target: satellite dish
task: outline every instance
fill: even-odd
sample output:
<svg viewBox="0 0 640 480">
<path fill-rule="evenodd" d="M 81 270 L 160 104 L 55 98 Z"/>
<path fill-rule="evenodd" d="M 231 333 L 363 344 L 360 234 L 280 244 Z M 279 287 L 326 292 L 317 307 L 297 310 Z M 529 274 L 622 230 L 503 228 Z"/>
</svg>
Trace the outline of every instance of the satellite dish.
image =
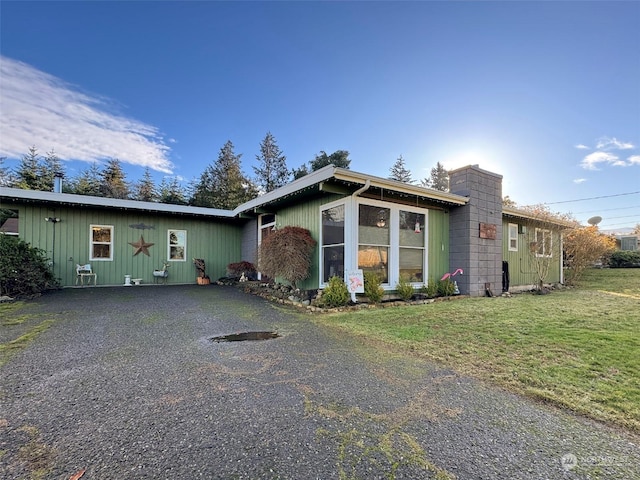
<svg viewBox="0 0 640 480">
<path fill-rule="evenodd" d="M 602 217 L 598 216 L 596 216 L 589 218 L 587 221 L 590 225 L 595 226 L 599 224 L 602 220 Z"/>
</svg>

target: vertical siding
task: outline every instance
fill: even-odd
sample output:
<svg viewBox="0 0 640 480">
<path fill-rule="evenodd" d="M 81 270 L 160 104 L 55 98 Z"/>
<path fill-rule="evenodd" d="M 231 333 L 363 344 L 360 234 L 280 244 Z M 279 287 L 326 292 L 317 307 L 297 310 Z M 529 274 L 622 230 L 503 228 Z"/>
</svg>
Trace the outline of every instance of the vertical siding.
<svg viewBox="0 0 640 480">
<path fill-rule="evenodd" d="M 243 261 L 247 261 L 255 265 L 257 264 L 258 231 L 258 218 L 247 221 L 242 228 L 242 248 L 241 255 Z"/>
<path fill-rule="evenodd" d="M 320 198 L 312 199 L 306 201 L 298 205 L 279 210 L 276 215 L 276 224 L 279 229 L 285 226 L 298 226 L 309 230 L 312 237 L 318 243 L 320 239 L 320 209 L 322 205 L 329 203 L 342 197 L 338 195 L 327 195 Z M 319 246 L 317 243 L 312 256 L 313 259 L 309 277 L 304 281 L 300 283 L 299 288 L 304 289 L 317 289 L 319 285 L 318 283 L 319 273 Z"/>
<path fill-rule="evenodd" d="M 537 284 L 537 275 L 534 267 L 532 263 L 532 255 L 529 250 L 529 244 L 535 240 L 535 225 L 525 224 L 527 233 L 523 234 L 518 234 L 518 251 L 509 251 L 509 240 L 508 223 L 518 224 L 518 221 L 514 219 L 510 220 L 506 219 L 503 222 L 503 260 L 508 262 L 509 266 L 510 283 L 510 287 L 527 286 L 532 286 Z M 548 276 L 544 283 L 556 283 L 560 282 L 560 255 L 562 254 L 560 250 L 560 233 L 555 230 L 552 234 L 553 256 L 550 260 L 550 266 Z"/>
<path fill-rule="evenodd" d="M 428 280 L 437 280 L 441 278 L 443 274 L 449 272 L 449 214 L 441 210 L 430 210 L 428 217 L 428 226 L 429 230 L 428 235 Z"/>
<path fill-rule="evenodd" d="M 123 285 L 125 275 L 143 279 L 143 283 L 154 283 L 153 270 L 160 269 L 168 254 L 168 229 L 187 230 L 186 262 L 170 262 L 168 283 L 195 283 L 196 271 L 191 258 L 201 258 L 205 259 L 208 274 L 213 280 L 225 275 L 227 264 L 241 260 L 241 231 L 237 226 L 212 219 L 201 219 L 184 216 L 156 215 L 141 212 L 137 212 L 65 207 L 54 210 L 31 205 L 19 206 L 19 219 L 20 237 L 34 246 L 45 250 L 50 258 L 53 250 L 53 224 L 44 221 L 44 217 L 58 217 L 62 220 L 55 225 L 56 231 L 54 265 L 54 272 L 64 286 L 74 285 L 76 279 L 75 264 L 91 263 L 94 271 L 98 276 L 98 285 Z M 90 241 L 90 227 L 91 224 L 114 226 L 113 261 L 89 261 Z M 146 242 L 155 244 L 149 248 L 150 256 L 140 253 L 134 257 L 134 248 L 128 242 L 138 242 L 142 235 Z M 142 230 L 129 227 L 140 222 L 155 228 Z"/>
</svg>

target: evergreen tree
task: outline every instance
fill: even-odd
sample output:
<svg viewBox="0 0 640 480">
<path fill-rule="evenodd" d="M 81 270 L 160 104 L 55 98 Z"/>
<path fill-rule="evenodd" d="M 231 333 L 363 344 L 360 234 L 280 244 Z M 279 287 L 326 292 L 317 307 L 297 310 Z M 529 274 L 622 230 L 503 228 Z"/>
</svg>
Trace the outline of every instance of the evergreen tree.
<svg viewBox="0 0 640 480">
<path fill-rule="evenodd" d="M 110 159 L 100 174 L 102 179 L 101 191 L 104 197 L 121 199 L 125 199 L 129 198 L 129 187 L 127 183 L 125 174 L 118 159 Z"/>
<path fill-rule="evenodd" d="M 328 165 L 333 165 L 342 168 L 349 169 L 351 160 L 348 158 L 349 152 L 345 150 L 339 150 L 329 155 L 324 151 L 322 151 L 316 155 L 314 159 L 309 162 L 309 168 L 305 163 L 296 169 L 294 168 L 292 172 L 294 179 L 300 178 L 310 173 L 318 170 Z"/>
<path fill-rule="evenodd" d="M 133 191 L 132 199 L 140 201 L 150 202 L 154 202 L 158 201 L 158 194 L 153 180 L 151 174 L 149 167 L 146 167 L 144 171 L 142 179 L 135 183 Z"/>
<path fill-rule="evenodd" d="M 298 168 L 296 168 L 292 169 L 291 175 L 292 175 L 294 180 L 296 180 L 305 176 L 309 174 L 310 173 L 305 163 Z"/>
<path fill-rule="evenodd" d="M 422 186 L 433 189 L 442 191 L 447 192 L 449 191 L 449 177 L 448 172 L 443 165 L 439 162 L 437 162 L 437 165 L 431 169 L 430 177 L 426 178 L 421 181 Z"/>
<path fill-rule="evenodd" d="M 256 177 L 255 183 L 264 193 L 269 192 L 285 185 L 290 181 L 291 174 L 286 165 L 286 158 L 277 145 L 275 139 L 272 134 L 268 132 L 260 145 L 260 155 L 255 155 L 260 165 L 257 167 L 253 167 Z"/>
<path fill-rule="evenodd" d="M 46 186 L 41 177 L 44 169 L 42 161 L 35 146 L 29 147 L 29 152 L 22 157 L 16 171 L 16 187 L 21 189 L 34 190 L 46 190 Z"/>
<path fill-rule="evenodd" d="M 177 177 L 171 177 L 171 181 L 166 177 L 164 177 L 160 186 L 159 202 L 178 205 L 187 205 L 187 199 L 185 191 L 178 181 Z"/>
<path fill-rule="evenodd" d="M 339 150 L 327 156 L 326 152 L 322 151 L 310 162 L 311 171 L 315 171 L 320 169 L 326 166 L 331 164 L 337 167 L 348 169 L 351 161 L 348 157 L 350 152 L 343 150 Z"/>
<path fill-rule="evenodd" d="M 71 180 L 69 186 L 72 192 L 79 195 L 98 196 L 104 196 L 101 188 L 102 184 L 101 174 L 97 162 L 93 162 L 89 168 L 81 172 L 79 176 Z"/>
<path fill-rule="evenodd" d="M 390 174 L 389 179 L 411 184 L 415 181 L 413 181 L 411 172 L 406 168 L 404 158 L 400 155 L 390 170 Z"/>
<path fill-rule="evenodd" d="M 192 201 L 193 205 L 231 210 L 243 203 L 257 196 L 257 187 L 242 172 L 240 164 L 241 154 L 235 155 L 232 141 L 227 141 L 220 151 L 219 156 L 215 164 L 208 166 L 203 173 L 193 195 Z"/>
<path fill-rule="evenodd" d="M 9 168 L 4 166 L 4 162 L 6 161 L 6 157 L 0 157 L 0 187 L 13 187 L 17 183 L 14 175 Z"/>
<path fill-rule="evenodd" d="M 53 191 L 54 183 L 54 179 L 56 175 L 64 177 L 64 168 L 59 158 L 52 149 L 50 152 L 48 152 L 42 161 L 41 166 L 41 181 L 44 190 Z"/>
</svg>

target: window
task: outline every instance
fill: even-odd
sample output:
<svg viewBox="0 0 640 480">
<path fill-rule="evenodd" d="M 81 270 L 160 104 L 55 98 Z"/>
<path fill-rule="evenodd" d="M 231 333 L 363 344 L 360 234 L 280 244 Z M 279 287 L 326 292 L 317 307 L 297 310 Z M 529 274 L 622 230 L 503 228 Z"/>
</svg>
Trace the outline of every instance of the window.
<svg viewBox="0 0 640 480">
<path fill-rule="evenodd" d="M 322 239 L 321 253 L 322 257 L 322 268 L 321 277 L 323 283 L 328 283 L 329 279 L 334 276 L 344 278 L 344 249 L 345 227 L 345 205 L 341 204 L 333 207 L 322 210 L 322 229 L 321 233 Z"/>
<path fill-rule="evenodd" d="M 518 251 L 518 225 L 509 223 L 508 226 L 508 251 Z"/>
<path fill-rule="evenodd" d="M 0 234 L 15 236 L 19 236 L 19 219 L 18 210 L 0 209 Z"/>
<path fill-rule="evenodd" d="M 424 282 L 424 276 L 425 234 L 424 235 L 425 215 L 423 214 L 401 210 L 399 213 L 399 264 L 400 268 L 399 273 L 400 277 L 406 279 L 411 282 Z"/>
<path fill-rule="evenodd" d="M 552 236 L 550 230 L 535 228 L 535 234 L 536 256 L 541 257 L 552 257 Z"/>
<path fill-rule="evenodd" d="M 187 232 L 184 230 L 168 230 L 168 261 L 186 261 L 186 238 Z"/>
<path fill-rule="evenodd" d="M 96 225 L 90 225 L 90 261 L 109 261 L 113 260 L 113 237 L 114 227 L 112 226 Z"/>
<path fill-rule="evenodd" d="M 363 270 L 363 272 L 371 272 L 377 275 L 382 283 L 389 283 L 389 274 L 388 270 L 390 243 L 390 209 L 369 205 L 360 204 L 358 212 L 358 268 Z"/>
<path fill-rule="evenodd" d="M 263 214 L 259 216 L 258 239 L 258 247 L 274 232 L 277 227 L 275 214 Z M 258 272 L 258 280 L 269 281 L 272 280 L 260 272 Z"/>
</svg>

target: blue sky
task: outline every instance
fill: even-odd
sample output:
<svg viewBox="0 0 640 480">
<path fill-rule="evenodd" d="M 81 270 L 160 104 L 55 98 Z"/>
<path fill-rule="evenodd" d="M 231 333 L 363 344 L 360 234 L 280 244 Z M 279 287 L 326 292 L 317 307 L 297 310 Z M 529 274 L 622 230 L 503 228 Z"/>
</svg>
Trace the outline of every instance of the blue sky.
<svg viewBox="0 0 640 480">
<path fill-rule="evenodd" d="M 385 177 L 400 154 L 416 179 L 425 178 L 438 160 L 450 169 L 470 164 L 504 175 L 503 192 L 521 205 L 549 202 L 552 211 L 571 212 L 582 222 L 595 215 L 603 216 L 602 228 L 632 227 L 640 220 L 640 2 L 154 2 L 1 2 L 0 7 L 0 153 L 11 167 L 34 144 L 42 154 L 52 149 L 64 160 L 68 174 L 74 176 L 92 161 L 120 158 L 130 181 L 140 178 L 146 165 L 153 169 L 158 184 L 163 175 L 176 175 L 188 182 L 214 161 L 227 139 L 233 142 L 246 174 L 252 176 L 261 140 L 269 130 L 286 156 L 290 169 L 307 162 L 321 151 L 349 150 L 352 170 Z"/>
</svg>

